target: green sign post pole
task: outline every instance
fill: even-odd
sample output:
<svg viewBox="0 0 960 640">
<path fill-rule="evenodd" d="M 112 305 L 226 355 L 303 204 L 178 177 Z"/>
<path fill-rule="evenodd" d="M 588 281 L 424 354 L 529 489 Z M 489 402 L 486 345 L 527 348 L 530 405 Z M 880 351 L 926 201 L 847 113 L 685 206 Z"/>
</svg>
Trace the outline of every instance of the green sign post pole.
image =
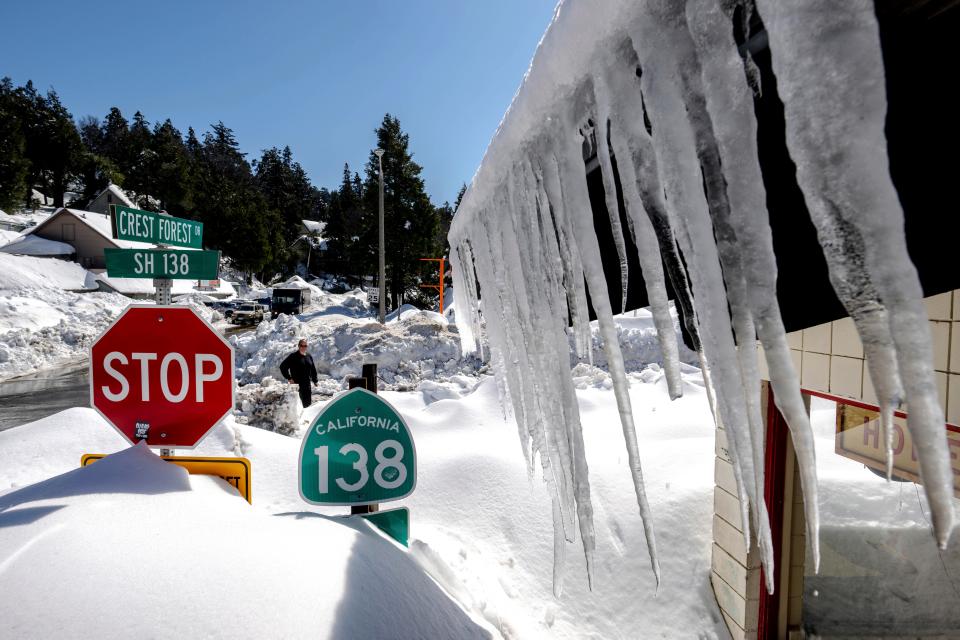
<svg viewBox="0 0 960 640">
<path fill-rule="evenodd" d="M 167 249 L 114 249 L 108 248 L 104 250 L 107 272 L 110 277 L 137 278 L 208 280 L 217 279 L 218 275 L 220 255 L 218 251 L 194 251 Z"/>
<path fill-rule="evenodd" d="M 202 249 L 203 222 L 195 221 L 118 205 L 110 205 L 112 236 L 117 239 L 197 249 Z"/>
<path fill-rule="evenodd" d="M 313 422 L 303 440 L 299 464 L 299 486 L 301 497 L 307 502 L 320 505 L 361 505 L 399 500 L 413 492 L 416 482 L 416 453 L 412 437 L 403 418 L 389 403 L 365 389 L 355 388 L 340 394 L 329 403 Z"/>
</svg>

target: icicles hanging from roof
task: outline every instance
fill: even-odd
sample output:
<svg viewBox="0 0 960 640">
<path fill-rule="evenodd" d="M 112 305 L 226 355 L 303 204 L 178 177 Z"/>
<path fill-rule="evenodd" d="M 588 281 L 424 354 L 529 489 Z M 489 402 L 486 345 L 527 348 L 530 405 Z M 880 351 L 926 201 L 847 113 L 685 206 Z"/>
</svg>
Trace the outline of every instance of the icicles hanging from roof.
<svg viewBox="0 0 960 640">
<path fill-rule="evenodd" d="M 776 268 L 757 151 L 753 99 L 757 69 L 737 52 L 726 0 L 612 0 L 603 11 L 590 2 L 563 2 L 456 215 L 450 232 L 459 323 L 466 349 L 475 350 L 481 328 L 479 293 L 489 342 L 517 420 L 522 447 L 531 471 L 538 455 L 553 495 L 556 532 L 555 593 L 562 588 L 562 545 L 579 533 L 590 573 L 595 544 L 589 480 L 575 393 L 570 380 L 569 333 L 578 358 L 590 356 L 589 293 L 612 378 L 639 511 L 642 517 L 654 574 L 660 579 L 651 514 L 647 504 L 629 395 L 586 185 L 582 134 L 591 124 L 621 273 L 627 275 L 619 199 L 635 244 L 662 349 L 671 398 L 681 394 L 676 337 L 666 295 L 668 277 L 701 360 L 715 419 L 727 431 L 743 512 L 743 531 L 754 534 L 772 590 L 772 543 L 763 495 L 764 425 L 759 408 L 758 340 L 763 347 L 778 407 L 787 419 L 798 458 L 814 565 L 818 562 L 818 511 L 813 439 L 776 299 Z M 929 338 L 915 327 L 926 328 L 916 275 L 905 254 L 900 211 L 886 171 L 881 63 L 875 24 L 854 9 L 824 0 L 793 0 L 805 13 L 795 13 L 779 1 L 761 0 L 759 10 L 770 23 L 774 65 L 786 107 L 790 149 L 838 291 L 860 330 L 887 421 L 903 385 L 940 542 L 952 523 L 946 444 L 932 380 Z M 825 47 L 813 34 L 828 25 L 845 33 Z M 849 101 L 837 103 L 816 93 L 822 86 Z M 821 83 L 823 68 L 835 71 L 830 83 Z M 831 255 L 841 245 L 851 256 Z"/>
<path fill-rule="evenodd" d="M 934 528 L 941 547 L 945 547 L 954 522 L 951 470 L 941 410 L 932 368 L 932 349 L 919 280 L 906 249 L 901 205 L 890 178 L 885 137 L 886 96 L 878 28 L 872 0 L 848 0 L 839 4 L 829 0 L 757 1 L 770 38 L 771 54 L 778 90 L 784 103 L 788 148 L 797 165 L 797 178 L 824 249 L 838 295 L 853 316 L 862 339 L 888 424 L 893 406 L 899 399 L 901 380 L 909 410 L 907 424 L 916 443 L 924 485 L 932 511 Z M 837 250 L 849 252 L 839 258 Z"/>
</svg>

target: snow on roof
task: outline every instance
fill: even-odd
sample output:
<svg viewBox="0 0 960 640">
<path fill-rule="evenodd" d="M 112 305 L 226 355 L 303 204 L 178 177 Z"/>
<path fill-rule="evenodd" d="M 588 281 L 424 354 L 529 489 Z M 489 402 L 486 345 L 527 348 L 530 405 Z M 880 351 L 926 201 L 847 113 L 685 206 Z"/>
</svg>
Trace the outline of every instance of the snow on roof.
<svg viewBox="0 0 960 640">
<path fill-rule="evenodd" d="M 95 200 L 100 198 L 103 195 L 108 192 L 112 194 L 121 201 L 122 205 L 134 208 L 136 208 L 136 206 L 126 193 L 119 187 L 115 184 L 111 183 L 96 196 Z"/>
<path fill-rule="evenodd" d="M 0 298 L 7 298 L 9 292 L 18 289 L 35 289 L 52 288 L 76 291 L 97 289 L 92 274 L 75 262 L 46 258 L 0 253 Z"/>
<path fill-rule="evenodd" d="M 58 210 L 45 221 L 36 226 L 24 231 L 24 235 L 32 234 L 59 215 L 66 212 L 120 248 L 153 248 L 154 244 L 122 240 L 113 238 L 110 219 L 108 215 L 94 212 L 68 208 L 63 208 Z"/>
<path fill-rule="evenodd" d="M 42 193 L 35 189 L 31 189 L 31 200 L 35 200 L 39 201 L 43 205 L 52 204 L 53 200 L 52 198 L 49 198 Z"/>
<path fill-rule="evenodd" d="M 311 233 L 316 234 L 320 234 L 324 231 L 326 224 L 325 222 L 316 221 L 312 220 L 302 220 L 304 227 Z"/>
<path fill-rule="evenodd" d="M 0 247 L 0 251 L 7 253 L 13 254 L 33 256 L 64 256 L 76 253 L 76 249 L 72 245 L 62 242 L 47 239 L 31 234 L 26 234 L 18 237 L 7 244 Z"/>
<path fill-rule="evenodd" d="M 320 288 L 307 282 L 299 276 L 295 275 L 283 283 L 273 285 L 272 289 L 307 289 L 311 290 L 312 294 L 316 296 L 320 296 L 324 293 Z"/>
</svg>

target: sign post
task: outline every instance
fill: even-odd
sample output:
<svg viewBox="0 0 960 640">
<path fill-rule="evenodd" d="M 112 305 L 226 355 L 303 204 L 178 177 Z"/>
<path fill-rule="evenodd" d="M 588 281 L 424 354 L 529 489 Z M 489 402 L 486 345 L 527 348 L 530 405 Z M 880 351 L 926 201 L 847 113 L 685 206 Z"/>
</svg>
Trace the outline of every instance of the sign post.
<svg viewBox="0 0 960 640">
<path fill-rule="evenodd" d="M 167 306 L 172 304 L 172 279 L 214 280 L 219 277 L 219 251 L 201 251 L 203 226 L 201 222 L 179 218 L 163 213 L 158 213 L 117 205 L 110 205 L 110 213 L 112 236 L 117 239 L 157 244 L 158 249 L 105 249 L 105 258 L 108 276 L 126 278 L 153 278 L 156 305 Z M 191 251 L 170 250 L 169 245 L 195 250 Z M 173 455 L 173 449 L 161 449 L 161 455 Z"/>
</svg>

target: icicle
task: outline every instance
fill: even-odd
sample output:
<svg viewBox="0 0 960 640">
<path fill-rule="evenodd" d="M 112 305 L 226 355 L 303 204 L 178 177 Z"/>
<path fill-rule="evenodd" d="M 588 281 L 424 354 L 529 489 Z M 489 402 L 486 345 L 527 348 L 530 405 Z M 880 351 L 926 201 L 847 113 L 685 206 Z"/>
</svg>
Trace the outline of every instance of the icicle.
<svg viewBox="0 0 960 640">
<path fill-rule="evenodd" d="M 592 224 L 592 215 L 588 215 L 590 208 L 579 145 L 574 136 L 568 136 L 566 143 L 557 150 L 557 160 L 568 223 L 576 232 L 585 274 L 596 313 L 604 351 L 612 379 L 628 456 L 628 460 L 640 514 L 642 518 L 652 566 L 658 585 L 660 580 L 659 562 L 652 523 L 652 517 L 646 497 L 629 393 L 629 382 L 626 377 L 604 273 L 596 234 Z"/>
<path fill-rule="evenodd" d="M 457 245 L 453 245 L 450 258 L 452 271 L 456 312 L 455 316 L 461 345 L 461 350 L 465 356 L 480 351 L 481 358 L 483 357 L 482 348 L 480 344 L 480 325 L 479 310 L 477 306 L 478 297 L 476 289 L 476 278 L 474 268 L 474 262 L 469 241 L 464 241 Z"/>
<path fill-rule="evenodd" d="M 637 187 L 637 179 L 632 160 L 625 141 L 619 134 L 619 127 L 610 118 L 613 107 L 609 82 L 599 78 L 594 81 L 598 117 L 603 121 L 610 121 L 609 135 L 614 154 L 618 158 L 616 167 L 610 166 L 610 171 L 619 175 L 627 217 L 634 242 L 636 246 L 644 282 L 662 354 L 670 399 L 676 399 L 682 395 L 682 381 L 680 373 L 679 350 L 676 332 L 671 318 L 659 245 L 651 222 L 646 212 Z M 621 73 L 613 73 L 614 78 L 619 78 Z M 623 72 L 620 68 L 614 67 L 619 72 Z M 617 109 L 621 108 L 618 102 Z"/>
<path fill-rule="evenodd" d="M 917 273 L 907 253 L 903 229 L 903 213 L 890 177 L 884 132 L 886 104 L 882 58 L 874 5 L 870 0 L 850 0 L 840 4 L 826 0 L 795 0 L 789 3 L 758 0 L 758 8 L 769 33 L 772 59 L 778 90 L 784 103 L 788 148 L 797 165 L 797 177 L 813 221 L 820 229 L 826 220 L 844 223 L 857 231 L 864 245 L 864 264 L 888 313 L 899 373 L 909 408 L 908 425 L 915 441 L 937 540 L 944 549 L 954 524 L 952 477 L 944 423 L 933 374 L 929 330 Z M 879 376 L 887 375 L 889 390 L 897 387 L 889 372 L 878 371 L 883 364 L 870 360 L 871 371 Z M 864 345 L 887 337 L 861 334 Z M 826 31 L 834 35 L 829 40 L 818 36 Z"/>
<path fill-rule="evenodd" d="M 577 355 L 582 358 L 586 355 L 592 365 L 592 339 L 589 322 L 589 316 L 583 270 L 575 240 L 571 235 L 570 229 L 560 224 L 556 224 L 555 231 L 563 259 L 564 271 L 564 284 L 568 298 L 568 307 L 573 329 L 575 346 Z M 542 170 L 542 188 L 553 212 L 553 221 L 566 219 L 559 180 L 556 171 Z"/>
<path fill-rule="evenodd" d="M 605 114 L 593 129 L 593 133 L 596 140 L 596 149 L 603 185 L 606 208 L 610 222 L 613 237 L 620 265 L 621 283 L 621 307 L 619 312 L 623 313 L 626 309 L 628 286 L 628 264 L 625 241 L 620 220 L 620 212 L 608 141 L 609 122 Z"/>
<path fill-rule="evenodd" d="M 555 495 L 552 499 L 552 506 L 554 533 L 553 582 L 553 592 L 555 597 L 559 599 L 562 595 L 566 547 L 563 533 L 564 527 L 559 502 Z"/>
<path fill-rule="evenodd" d="M 754 444 L 748 416 L 749 410 L 729 317 L 717 246 L 701 183 L 697 178 L 700 169 L 695 138 L 686 114 L 691 105 L 685 102 L 682 90 L 671 81 L 682 76 L 678 60 L 689 60 L 689 36 L 683 26 L 682 7 L 645 5 L 643 9 L 649 12 L 639 23 L 641 30 L 633 40 L 641 63 L 646 68 L 657 68 L 657 74 L 645 73 L 641 79 L 643 95 L 655 133 L 653 139 L 661 181 L 668 195 L 667 210 L 677 232 L 677 237 L 691 273 L 691 281 L 705 353 L 710 358 L 712 380 L 716 388 L 717 409 L 728 434 L 754 516 L 753 521 L 757 529 L 757 541 L 768 580 L 767 589 L 772 592 L 773 557 L 769 526 L 754 463 Z"/>
<path fill-rule="evenodd" d="M 739 55 L 727 22 L 716 3 L 706 0 L 693 0 L 686 6 L 689 25 L 703 68 L 701 72 L 702 90 L 696 77 L 688 77 L 691 91 L 703 90 L 710 121 L 702 126 L 716 137 L 700 146 L 714 145 L 722 157 L 732 159 L 723 163 L 724 196 L 729 205 L 722 223 L 730 226 L 738 246 L 731 246 L 726 250 L 742 257 L 742 290 L 738 291 L 736 307 L 748 305 L 765 351 L 777 405 L 784 414 L 790 429 L 798 459 L 805 500 L 807 531 L 811 546 L 814 569 L 819 566 L 818 506 L 813 436 L 790 355 L 776 298 L 776 265 L 765 205 L 766 200 L 755 143 L 756 133 L 752 96 L 743 75 L 737 72 Z M 763 432 L 759 406 L 750 407 L 757 423 L 754 433 L 754 441 L 762 444 Z M 746 355 L 749 365 L 756 363 L 753 346 L 741 344 L 741 362 Z M 756 386 L 756 370 L 746 372 L 744 381 L 748 390 Z M 713 171 L 718 172 L 721 159 L 717 157 Z M 756 401 L 758 395 L 748 393 L 747 399 Z M 725 263 L 725 280 L 730 267 Z M 762 452 L 762 446 L 756 446 L 754 450 Z"/>
</svg>

